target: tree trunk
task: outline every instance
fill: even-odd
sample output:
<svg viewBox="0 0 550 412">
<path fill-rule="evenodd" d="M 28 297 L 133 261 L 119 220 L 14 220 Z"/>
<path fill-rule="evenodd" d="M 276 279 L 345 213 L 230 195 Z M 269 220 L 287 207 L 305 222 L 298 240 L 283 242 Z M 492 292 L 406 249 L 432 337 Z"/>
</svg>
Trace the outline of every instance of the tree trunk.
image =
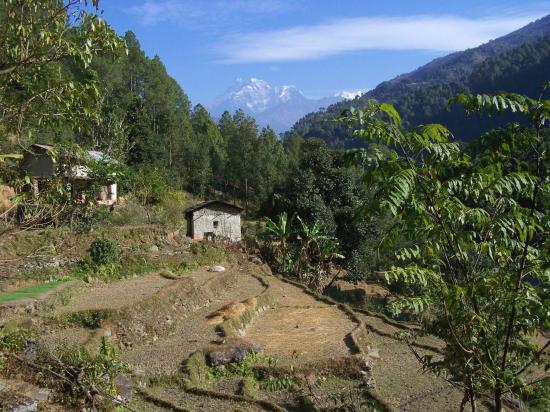
<svg viewBox="0 0 550 412">
<path fill-rule="evenodd" d="M 248 216 L 248 179 L 246 176 L 245 181 L 245 215 Z"/>
<path fill-rule="evenodd" d="M 495 405 L 495 410 L 496 412 L 500 412 L 502 409 L 502 391 L 499 385 L 495 389 L 494 397 Z"/>
<path fill-rule="evenodd" d="M 460 412 L 464 412 L 466 404 L 467 404 L 469 399 L 468 392 L 466 391 L 465 390 L 463 398 L 461 402 L 459 410 Z"/>
</svg>

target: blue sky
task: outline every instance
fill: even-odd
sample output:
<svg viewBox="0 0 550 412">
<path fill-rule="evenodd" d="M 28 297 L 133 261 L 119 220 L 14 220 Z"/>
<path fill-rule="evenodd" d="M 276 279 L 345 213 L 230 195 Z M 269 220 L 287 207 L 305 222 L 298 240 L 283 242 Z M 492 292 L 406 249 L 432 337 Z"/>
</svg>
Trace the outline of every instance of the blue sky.
<svg viewBox="0 0 550 412">
<path fill-rule="evenodd" d="M 550 12 L 550 1 L 542 0 L 462 0 L 456 1 L 434 0 L 206 0 L 104 0 L 99 3 L 108 22 L 121 34 L 128 30 L 134 30 L 148 56 L 159 55 L 171 76 L 179 82 L 194 104 L 198 103 L 209 104 L 239 78 L 261 78 L 275 85 L 294 84 L 310 97 L 329 96 L 343 90 L 368 89 L 399 74 L 410 71 L 436 57 L 477 45 L 514 30 Z"/>
</svg>

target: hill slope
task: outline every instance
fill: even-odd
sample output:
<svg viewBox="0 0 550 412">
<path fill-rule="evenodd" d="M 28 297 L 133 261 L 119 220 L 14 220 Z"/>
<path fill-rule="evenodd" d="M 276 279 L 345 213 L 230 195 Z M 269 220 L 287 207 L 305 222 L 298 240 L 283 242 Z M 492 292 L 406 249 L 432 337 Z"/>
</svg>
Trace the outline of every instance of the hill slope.
<svg viewBox="0 0 550 412">
<path fill-rule="evenodd" d="M 549 79 L 550 37 L 550 14 L 514 32 L 475 48 L 453 54 L 434 60 L 414 71 L 382 83 L 374 89 L 353 100 L 350 105 L 357 107 L 364 107 L 370 99 L 392 102 L 402 114 L 408 127 L 427 122 L 444 122 L 460 138 L 464 140 L 472 139 L 482 131 L 499 125 L 510 118 L 498 118 L 476 122 L 475 128 L 463 121 L 463 113 L 456 109 L 449 112 L 443 110 L 449 97 L 459 92 L 487 93 L 505 90 L 538 97 L 542 84 Z M 353 147 L 360 143 L 352 139 L 349 131 L 341 125 L 331 123 L 330 120 L 344 109 L 350 106 L 349 102 L 341 102 L 330 106 L 327 110 L 308 114 L 294 125 L 292 131 L 307 137 L 320 137 L 333 147 Z"/>
</svg>

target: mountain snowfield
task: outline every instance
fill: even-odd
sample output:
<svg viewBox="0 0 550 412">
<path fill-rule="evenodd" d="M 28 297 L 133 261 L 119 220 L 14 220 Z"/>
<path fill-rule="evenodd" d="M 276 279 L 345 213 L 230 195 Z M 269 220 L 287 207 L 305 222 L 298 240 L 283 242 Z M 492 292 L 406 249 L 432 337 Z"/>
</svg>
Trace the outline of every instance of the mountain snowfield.
<svg viewBox="0 0 550 412">
<path fill-rule="evenodd" d="M 289 130 L 294 123 L 306 114 L 345 99 L 352 99 L 361 94 L 363 90 L 343 91 L 338 93 L 333 96 L 319 99 L 313 99 L 306 97 L 295 85 L 272 86 L 267 81 L 255 78 L 247 80 L 238 79 L 225 93 L 216 99 L 209 109 L 213 116 L 218 117 L 226 110 L 232 113 L 236 110 L 241 109 L 246 113 L 255 117 L 259 127 L 269 126 L 279 133 Z"/>
</svg>

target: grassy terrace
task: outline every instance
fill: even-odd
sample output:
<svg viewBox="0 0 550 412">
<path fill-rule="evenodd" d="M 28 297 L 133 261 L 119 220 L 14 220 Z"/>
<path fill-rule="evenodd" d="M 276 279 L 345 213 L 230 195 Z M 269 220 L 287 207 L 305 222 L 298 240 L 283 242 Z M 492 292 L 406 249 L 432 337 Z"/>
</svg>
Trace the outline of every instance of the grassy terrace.
<svg viewBox="0 0 550 412">
<path fill-rule="evenodd" d="M 34 298 L 47 292 L 53 289 L 62 284 L 73 279 L 66 277 L 48 282 L 30 286 L 28 287 L 13 291 L 0 293 L 0 303 L 14 301 L 22 299 L 30 298 Z"/>
</svg>

